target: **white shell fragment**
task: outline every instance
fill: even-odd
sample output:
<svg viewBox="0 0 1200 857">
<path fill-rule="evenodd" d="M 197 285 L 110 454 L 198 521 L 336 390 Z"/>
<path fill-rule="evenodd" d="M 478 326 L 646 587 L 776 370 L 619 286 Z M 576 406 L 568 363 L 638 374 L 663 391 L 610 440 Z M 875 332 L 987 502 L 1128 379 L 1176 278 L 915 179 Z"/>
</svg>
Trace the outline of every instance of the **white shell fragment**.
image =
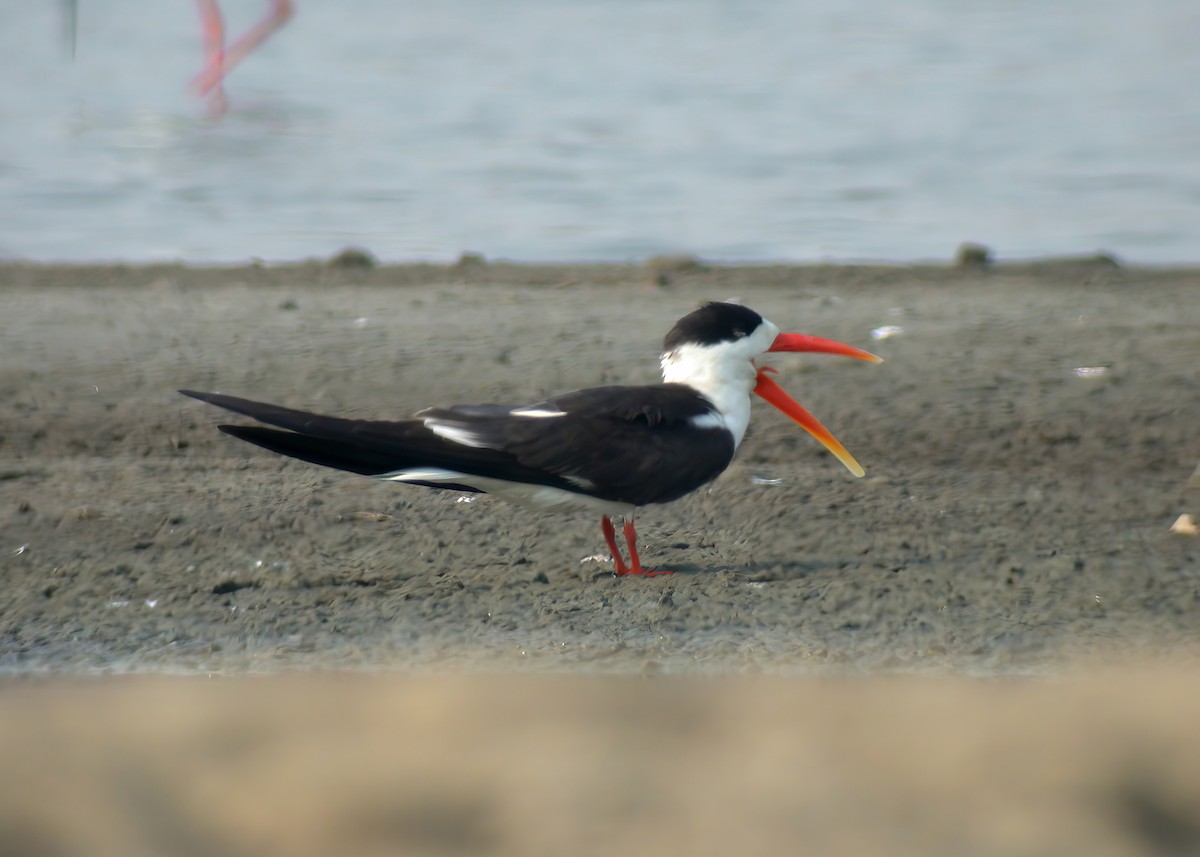
<svg viewBox="0 0 1200 857">
<path fill-rule="evenodd" d="M 1181 535 L 1194 536 L 1200 535 L 1200 528 L 1191 514 L 1180 514 L 1170 527 L 1171 532 Z"/>
<path fill-rule="evenodd" d="M 393 516 L 387 513 L 371 511 L 356 511 L 349 514 L 347 517 L 354 519 L 373 522 L 382 522 L 392 520 Z"/>
<path fill-rule="evenodd" d="M 875 340 L 884 340 L 896 336 L 902 335 L 904 331 L 902 327 L 897 325 L 886 325 L 875 328 L 871 332 L 871 338 Z"/>
<path fill-rule="evenodd" d="M 1107 373 L 1109 367 L 1099 366 L 1091 367 L 1077 367 L 1073 369 L 1073 373 L 1078 377 L 1083 378 L 1101 377 Z"/>
</svg>

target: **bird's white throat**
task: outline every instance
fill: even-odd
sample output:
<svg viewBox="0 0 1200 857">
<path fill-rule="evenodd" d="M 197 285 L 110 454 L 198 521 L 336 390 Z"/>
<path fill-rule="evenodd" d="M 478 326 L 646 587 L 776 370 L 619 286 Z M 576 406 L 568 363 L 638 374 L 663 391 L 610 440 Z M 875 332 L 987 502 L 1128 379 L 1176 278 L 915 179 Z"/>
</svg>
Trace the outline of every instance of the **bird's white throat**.
<svg viewBox="0 0 1200 857">
<path fill-rule="evenodd" d="M 662 355 L 660 361 L 664 382 L 685 384 L 698 391 L 714 405 L 719 416 L 719 423 L 732 432 L 735 448 L 740 445 L 748 426 L 750 415 L 750 396 L 756 384 L 757 370 L 753 361 L 769 349 L 779 332 L 779 328 L 765 319 L 750 335 L 735 340 L 709 345 L 686 343 Z"/>
</svg>

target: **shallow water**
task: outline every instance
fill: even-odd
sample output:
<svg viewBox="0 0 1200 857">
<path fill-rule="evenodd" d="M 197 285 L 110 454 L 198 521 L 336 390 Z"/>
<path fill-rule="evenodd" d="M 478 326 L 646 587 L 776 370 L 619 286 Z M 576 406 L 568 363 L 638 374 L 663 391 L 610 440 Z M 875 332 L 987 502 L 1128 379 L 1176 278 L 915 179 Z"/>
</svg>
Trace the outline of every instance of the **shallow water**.
<svg viewBox="0 0 1200 857">
<path fill-rule="evenodd" d="M 82 4 L 74 62 L 63 38 L 61 4 L 0 1 L 0 255 L 41 259 L 285 259 L 327 254 L 354 242 L 387 259 L 450 259 L 467 250 L 506 258 L 627 260 L 669 251 L 745 260 L 946 258 L 963 239 L 989 243 L 1003 258 L 1107 250 L 1137 262 L 1195 261 L 1200 233 L 1200 51 L 1200 7 L 1192 1 L 1036 3 L 982 0 L 967 8 L 940 0 L 758 3 L 750 10 L 729 0 L 488 4 L 475 0 L 399 5 L 381 0 L 336 4 L 301 0 L 297 19 L 230 77 L 231 113 L 214 122 L 184 88 L 200 61 L 199 27 L 193 3 L 107 0 Z M 231 30 L 240 30 L 262 10 L 262 0 L 227 2 Z"/>
</svg>

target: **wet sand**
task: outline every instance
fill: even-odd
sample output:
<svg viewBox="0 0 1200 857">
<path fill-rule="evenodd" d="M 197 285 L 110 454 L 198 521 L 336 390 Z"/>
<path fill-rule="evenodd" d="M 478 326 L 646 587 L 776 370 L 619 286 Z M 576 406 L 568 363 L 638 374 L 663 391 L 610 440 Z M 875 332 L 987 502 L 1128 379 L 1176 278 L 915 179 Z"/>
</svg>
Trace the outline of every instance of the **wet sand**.
<svg viewBox="0 0 1200 857">
<path fill-rule="evenodd" d="M 1041 673 L 1073 660 L 1197 650 L 1200 541 L 1168 532 L 1172 520 L 1199 505 L 1186 485 L 1200 455 L 1200 272 L 1123 270 L 1099 260 L 966 269 L 927 267 L 527 267 L 481 264 L 371 269 L 322 265 L 235 268 L 6 266 L 0 269 L 3 557 L 8 605 L 0 622 L 0 668 L 9 671 L 155 670 L 198 672 L 347 667 L 494 666 L 558 670 Z M 802 431 L 761 402 L 736 463 L 708 489 L 638 516 L 646 564 L 677 573 L 647 580 L 615 580 L 608 564 L 585 559 L 604 551 L 597 521 L 586 515 L 542 515 L 493 500 L 391 485 L 283 459 L 218 433 L 230 414 L 177 395 L 177 387 L 213 390 L 334 414 L 395 418 L 432 403 L 529 401 L 586 385 L 654 382 L 661 337 L 676 318 L 706 299 L 737 296 L 784 327 L 857 343 L 887 358 L 881 366 L 825 357 L 777 356 L 780 381 L 840 437 L 868 472 L 856 480 Z M 870 331 L 890 324 L 904 332 L 876 341 Z"/>
<path fill-rule="evenodd" d="M 1174 806 L 1197 796 L 1195 773 L 1178 773 L 1171 747 L 1195 757 L 1197 692 L 1193 672 L 1200 647 L 1200 540 L 1168 531 L 1178 514 L 1200 515 L 1200 491 L 1187 487 L 1200 454 L 1200 271 L 1133 269 L 1085 259 L 978 267 L 513 266 L 481 263 L 373 268 L 319 264 L 225 268 L 0 265 L 0 543 L 5 602 L 0 614 L 0 669 L 12 676 L 130 672 L 224 677 L 10 681 L 0 700 L 6 770 L 27 763 L 48 790 L 70 768 L 75 740 L 94 749 L 79 766 L 79 806 L 128 820 L 121 843 L 144 836 L 161 775 L 174 837 L 239 854 L 192 817 L 305 854 L 351 830 L 401 838 L 417 853 L 563 853 L 571 835 L 636 853 L 709 852 L 738 843 L 765 853 L 797 837 L 826 853 L 1130 853 L 1196 846 L 1200 833 Z M 386 418 L 438 403 L 534 400 L 583 385 L 654 382 L 661 335 L 701 300 L 738 297 L 785 328 L 836 338 L 881 353 L 884 365 L 780 354 L 778 380 L 828 426 L 868 470 L 858 481 L 786 419 L 760 404 L 736 464 L 708 489 L 638 516 L 644 561 L 677 573 L 647 580 L 614 580 L 591 516 L 535 514 L 495 501 L 388 485 L 278 458 L 216 432 L 229 415 L 177 395 L 177 387 L 219 391 L 323 412 Z M 215 786 L 261 737 L 262 805 L 298 807 L 292 839 L 248 810 L 248 793 Z M 380 754 L 377 766 L 346 761 L 337 736 L 283 765 L 284 751 L 343 715 Z M 332 760 L 358 773 L 335 797 L 287 777 Z M 3 826 L 72 853 L 74 829 L 46 815 L 22 828 L 10 811 Z M 159 770 L 168 747 L 181 754 L 172 774 Z M 310 673 L 345 669 L 382 671 L 354 677 Z M 870 332 L 887 325 L 903 331 L 876 341 Z M 241 673 L 306 673 L 250 680 Z M 548 796 L 544 809 L 514 795 Z M 227 747 L 214 762 L 206 741 Z"/>
</svg>

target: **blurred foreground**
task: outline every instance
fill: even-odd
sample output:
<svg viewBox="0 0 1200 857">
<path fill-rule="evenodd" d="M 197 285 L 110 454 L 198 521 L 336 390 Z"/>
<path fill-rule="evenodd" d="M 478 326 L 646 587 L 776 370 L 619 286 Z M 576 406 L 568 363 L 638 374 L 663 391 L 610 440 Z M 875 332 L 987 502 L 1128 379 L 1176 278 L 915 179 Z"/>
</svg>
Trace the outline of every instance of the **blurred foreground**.
<svg viewBox="0 0 1200 857">
<path fill-rule="evenodd" d="M 1053 683 L 964 679 L 598 678 L 496 674 L 439 676 L 335 673 L 247 678 L 167 677 L 8 683 L 0 694 L 1 839 L 4 853 L 30 855 L 241 854 L 738 854 L 1103 855 L 1196 853 L 1200 848 L 1200 688 L 1193 667 L 1119 672 Z"/>
</svg>

